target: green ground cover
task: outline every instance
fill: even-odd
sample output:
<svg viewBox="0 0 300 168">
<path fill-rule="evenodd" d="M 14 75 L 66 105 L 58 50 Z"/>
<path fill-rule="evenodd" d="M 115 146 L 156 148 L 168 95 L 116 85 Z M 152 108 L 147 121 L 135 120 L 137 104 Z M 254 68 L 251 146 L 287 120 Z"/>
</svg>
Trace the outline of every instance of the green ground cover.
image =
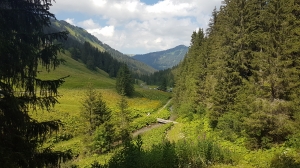
<svg viewBox="0 0 300 168">
<path fill-rule="evenodd" d="M 54 134 L 48 140 L 46 146 L 49 146 L 55 150 L 72 150 L 73 156 L 73 160 L 62 165 L 62 167 L 70 167 L 74 166 L 83 167 L 90 167 L 95 161 L 101 164 L 106 164 L 115 153 L 118 153 L 122 147 L 117 147 L 108 153 L 102 154 L 96 154 L 91 152 L 87 146 L 86 133 L 88 122 L 81 115 L 83 97 L 87 84 L 91 84 L 97 92 L 101 93 L 103 98 L 107 105 L 114 115 L 118 115 L 119 109 L 117 103 L 122 97 L 115 92 L 115 80 L 111 78 L 104 72 L 100 70 L 92 71 L 86 69 L 85 65 L 71 59 L 69 53 L 67 52 L 61 55 L 67 62 L 59 68 L 50 73 L 44 71 L 40 73 L 40 78 L 47 79 L 53 79 L 70 75 L 59 90 L 60 98 L 58 99 L 59 103 L 49 112 L 44 111 L 30 112 L 35 119 L 42 121 L 53 120 L 60 120 L 63 125 L 60 131 Z M 238 139 L 234 143 L 225 140 L 220 136 L 222 134 L 211 129 L 206 116 L 200 117 L 196 114 L 190 116 L 176 118 L 177 124 L 169 124 L 158 127 L 142 134 L 143 149 L 150 154 L 155 154 L 155 150 L 163 149 L 167 140 L 174 144 L 174 148 L 181 160 L 184 156 L 184 150 L 190 148 L 189 150 L 195 149 L 194 154 L 199 156 L 198 158 L 193 155 L 187 155 L 188 159 L 195 160 L 195 165 L 200 163 L 198 159 L 207 159 L 209 152 L 208 148 L 204 148 L 203 145 L 208 144 L 216 150 L 221 151 L 221 155 L 216 155 L 216 159 L 214 164 L 202 164 L 208 167 L 240 167 L 244 168 L 253 167 L 257 167 L 262 168 L 277 165 L 278 168 L 286 160 L 297 166 L 299 153 L 299 149 L 290 148 L 284 144 L 270 149 L 250 151 L 244 147 L 245 139 Z M 130 124 L 130 132 L 156 122 L 156 118 L 162 118 L 166 119 L 171 116 L 172 102 L 167 107 L 162 108 L 170 99 L 172 94 L 135 85 L 136 90 L 133 96 L 126 99 L 132 120 Z M 197 147 L 201 147 L 206 152 L 196 151 Z M 223 160 L 218 163 L 218 159 L 221 156 Z M 187 144 L 182 142 L 188 142 Z"/>
<path fill-rule="evenodd" d="M 72 59 L 69 52 L 66 52 L 60 56 L 67 62 L 55 70 L 49 73 L 42 69 L 38 77 L 42 79 L 54 79 L 66 76 L 69 76 L 64 84 L 58 90 L 60 96 L 58 99 L 59 103 L 49 112 L 40 110 L 30 113 L 34 118 L 40 121 L 55 120 L 60 120 L 62 124 L 61 130 L 50 137 L 46 145 L 49 146 L 55 150 L 71 150 L 74 156 L 74 160 L 64 165 L 66 167 L 76 164 L 80 167 L 84 167 L 90 165 L 95 160 L 101 160 L 102 164 L 113 154 L 108 154 L 100 155 L 91 153 L 85 143 L 85 136 L 88 124 L 88 122 L 83 118 L 81 113 L 82 109 L 82 104 L 85 92 L 88 84 L 91 84 L 96 91 L 101 93 L 103 98 L 107 105 L 112 111 L 113 115 L 118 115 L 119 109 L 117 103 L 122 97 L 115 92 L 115 79 L 109 78 L 108 74 L 107 74 L 101 70 L 91 71 L 86 68 L 85 65 Z M 157 90 L 144 89 L 136 85 L 136 89 L 135 94 L 131 97 L 127 97 L 126 100 L 128 103 L 128 109 L 130 112 L 130 116 L 133 120 L 130 125 L 130 131 L 136 130 L 156 121 L 156 117 L 163 117 L 168 116 L 169 111 L 164 109 L 158 114 L 157 112 L 163 105 L 167 103 L 171 96 L 171 93 L 162 92 Z"/>
</svg>

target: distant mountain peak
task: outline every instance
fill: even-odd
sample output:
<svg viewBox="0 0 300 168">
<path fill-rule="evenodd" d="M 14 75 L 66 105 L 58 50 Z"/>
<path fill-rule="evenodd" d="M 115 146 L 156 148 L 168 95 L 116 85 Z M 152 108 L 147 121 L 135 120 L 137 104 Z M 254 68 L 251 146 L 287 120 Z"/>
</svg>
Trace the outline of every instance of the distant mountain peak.
<svg viewBox="0 0 300 168">
<path fill-rule="evenodd" d="M 69 31 L 69 38 L 70 38 L 79 42 L 83 44 L 85 42 L 90 42 L 93 47 L 97 48 L 101 51 L 105 51 L 107 52 L 114 58 L 120 62 L 126 63 L 132 71 L 142 74 L 150 74 L 158 70 L 146 64 L 136 60 L 129 56 L 120 52 L 117 50 L 112 48 L 108 45 L 102 42 L 96 37 L 81 27 L 75 26 L 63 20 L 52 20 L 51 28 L 60 31 L 65 31 L 65 30 Z"/>
<path fill-rule="evenodd" d="M 161 51 L 158 51 L 145 54 L 139 54 L 132 57 L 133 58 L 146 64 L 156 69 L 161 70 L 167 69 L 172 67 L 178 65 L 182 59 L 183 59 L 186 54 L 188 50 L 188 47 L 184 45 L 179 45 L 173 48 Z"/>
</svg>

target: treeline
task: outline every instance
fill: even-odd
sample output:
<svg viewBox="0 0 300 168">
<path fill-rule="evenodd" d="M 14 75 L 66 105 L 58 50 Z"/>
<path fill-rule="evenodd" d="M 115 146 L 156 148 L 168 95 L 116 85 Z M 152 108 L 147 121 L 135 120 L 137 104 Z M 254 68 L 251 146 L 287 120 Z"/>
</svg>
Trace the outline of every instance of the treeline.
<svg viewBox="0 0 300 168">
<path fill-rule="evenodd" d="M 172 72 L 174 68 L 170 69 L 163 70 L 157 71 L 153 73 L 145 72 L 139 68 L 143 66 L 143 62 L 136 62 L 135 64 L 131 64 L 124 58 L 123 54 L 116 50 L 112 49 L 108 46 L 106 44 L 102 44 L 106 51 L 100 51 L 97 47 L 93 46 L 90 42 L 86 41 L 85 42 L 85 38 L 96 41 L 95 37 L 87 33 L 84 33 L 83 29 L 78 27 L 74 27 L 63 21 L 59 22 L 52 20 L 53 25 L 44 29 L 45 33 L 50 33 L 65 30 L 66 27 L 71 26 L 72 29 L 76 29 L 78 33 L 75 33 L 75 36 L 69 35 L 68 40 L 63 40 L 57 39 L 56 41 L 62 44 L 64 48 L 70 52 L 72 58 L 78 61 L 82 61 L 90 70 L 94 70 L 98 68 L 108 73 L 110 77 L 116 77 L 120 67 L 126 63 L 132 75 L 136 79 L 141 80 L 146 83 L 150 85 L 162 85 L 162 83 L 166 83 L 167 86 L 172 87 L 174 86 L 174 77 Z M 135 60 L 133 59 L 128 57 L 129 60 Z M 114 59 L 117 57 L 118 59 Z"/>
<path fill-rule="evenodd" d="M 64 47 L 70 51 L 71 53 L 71 57 L 76 60 L 81 61 L 86 65 L 88 69 L 93 70 L 97 69 L 98 68 L 108 73 L 110 77 L 116 77 L 119 69 L 123 64 L 112 57 L 109 53 L 105 51 L 101 51 L 97 48 L 93 46 L 88 42 L 84 42 L 83 44 L 72 39 L 69 39 L 68 42 L 64 42 Z"/>
<path fill-rule="evenodd" d="M 191 45 L 187 55 L 177 70 L 175 83 L 174 106 L 181 115 L 198 114 L 209 119 L 210 127 L 219 132 L 228 140 L 234 141 L 238 136 L 246 139 L 245 145 L 250 149 L 269 148 L 276 144 L 285 143 L 290 146 L 300 148 L 300 138 L 300 108 L 299 88 L 300 66 L 300 37 L 300 1 L 290 0 L 224 0 L 219 10 L 214 9 L 207 31 L 200 30 L 192 33 Z"/>
<path fill-rule="evenodd" d="M 94 36 L 82 28 L 72 25 L 64 21 L 52 20 L 51 21 L 51 27 L 46 30 L 52 32 L 63 31 L 67 30 L 71 32 L 68 36 L 68 41 L 62 43 L 68 48 L 73 47 L 73 45 L 77 46 L 77 43 L 82 44 L 85 42 L 88 42 L 92 44 L 92 46 L 99 48 L 102 52 L 102 49 L 106 51 L 108 53 L 115 59 L 119 61 L 119 62 L 126 63 L 131 71 L 135 73 L 142 74 L 148 74 L 152 73 L 156 70 L 155 69 L 124 54 L 112 48 L 108 45 L 103 43 L 100 41 Z"/>
<path fill-rule="evenodd" d="M 175 67 L 171 68 L 173 69 L 169 68 L 164 70 L 157 71 L 152 74 L 148 75 L 142 75 L 136 74 L 135 77 L 136 78 L 141 80 L 145 82 L 149 85 L 154 85 L 161 86 L 163 85 L 167 87 L 173 87 L 174 85 L 174 74 L 173 72 Z"/>
<path fill-rule="evenodd" d="M 97 69 L 98 68 L 108 73 L 110 77 L 117 77 L 119 69 L 124 66 L 129 67 L 124 63 L 122 63 L 112 57 L 111 54 L 105 51 L 99 51 L 99 49 L 93 46 L 88 42 L 84 42 L 84 44 L 82 44 L 76 41 L 71 39 L 70 41 L 66 42 L 64 42 L 64 47 L 68 49 L 71 53 L 71 57 L 77 61 L 81 61 L 86 65 L 88 69 L 93 70 Z M 147 74 L 143 75 L 137 71 L 134 71 L 134 69 L 129 70 L 128 68 L 128 73 L 130 73 L 135 79 L 139 79 L 147 83 L 147 84 L 156 85 L 160 85 L 158 86 L 164 85 L 165 87 L 174 85 L 174 77 L 171 69 L 163 70 L 155 72 L 152 74 Z M 134 81 L 131 82 L 134 83 Z"/>
</svg>

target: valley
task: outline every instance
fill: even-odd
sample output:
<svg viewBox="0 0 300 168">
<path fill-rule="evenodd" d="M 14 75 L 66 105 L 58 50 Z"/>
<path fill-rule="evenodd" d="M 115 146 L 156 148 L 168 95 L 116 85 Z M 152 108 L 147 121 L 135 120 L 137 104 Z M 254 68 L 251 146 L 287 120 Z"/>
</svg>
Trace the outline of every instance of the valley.
<svg viewBox="0 0 300 168">
<path fill-rule="evenodd" d="M 72 59 L 69 52 L 67 50 L 65 54 L 61 54 L 60 57 L 67 61 L 66 63 L 53 72 L 49 73 L 41 69 L 39 76 L 40 79 L 49 80 L 60 75 L 61 77 L 70 75 L 66 80 L 59 90 L 60 97 L 58 100 L 59 103 L 49 112 L 44 111 L 32 112 L 31 116 L 41 122 L 51 120 L 59 120 L 63 123 L 61 130 L 53 135 L 46 144 L 46 146 L 52 146 L 53 149 L 61 151 L 72 150 L 73 156 L 79 156 L 71 162 L 66 164 L 65 167 L 69 167 L 71 165 L 77 165 L 80 167 L 90 166 L 95 161 L 100 161 L 100 163 L 104 164 L 104 158 L 108 159 L 111 154 L 108 153 L 96 155 L 90 152 L 85 142 L 89 140 L 84 137 L 88 136 L 86 130 L 89 122 L 83 118 L 81 112 L 87 85 L 91 84 L 95 90 L 95 91 L 100 92 L 108 108 L 112 110 L 112 115 L 114 116 L 118 115 L 119 111 L 118 102 L 122 97 L 115 91 L 115 79 L 109 78 L 108 74 L 100 70 L 92 71 L 87 69 L 85 65 Z M 136 116 L 130 124 L 130 131 L 133 132 L 149 125 L 156 125 L 156 118 L 161 118 L 168 119 L 170 115 L 169 107 L 171 106 L 170 103 L 171 93 L 154 90 L 146 89 L 136 85 L 136 89 L 135 94 L 131 97 L 125 99 L 128 103 L 128 110 L 132 116 Z M 92 157 L 95 160 L 91 160 Z"/>
<path fill-rule="evenodd" d="M 132 116 L 139 116 L 134 118 L 130 124 L 130 130 L 132 133 L 133 142 L 137 140 L 139 134 L 143 143 L 142 148 L 143 151 L 151 153 L 158 149 L 156 154 L 160 155 L 158 151 L 161 150 L 166 142 L 172 142 L 174 149 L 178 150 L 182 147 L 186 148 L 181 141 L 187 141 L 189 145 L 195 143 L 195 139 L 201 140 L 195 144 L 202 142 L 213 145 L 217 142 L 224 149 L 214 149 L 219 150 L 228 157 L 224 160 L 214 161 L 216 163 L 208 167 L 235 167 L 238 165 L 241 167 L 268 167 L 270 159 L 274 158 L 274 153 L 283 152 L 288 149 L 284 147 L 273 148 L 269 150 L 261 150 L 253 152 L 241 146 L 238 141 L 234 143 L 224 140 L 215 132 L 209 127 L 207 119 L 198 116 L 194 113 L 192 121 L 185 117 L 178 117 L 178 113 L 171 111 L 173 101 L 171 101 L 172 93 L 155 90 L 135 85 L 136 90 L 134 96 L 126 98 L 128 105 L 128 110 Z M 122 97 L 115 92 L 115 79 L 109 78 L 108 74 L 100 70 L 94 71 L 88 70 L 85 65 L 70 58 L 70 53 L 66 52 L 60 56 L 67 62 L 51 73 L 45 72 L 40 72 L 40 78 L 45 79 L 50 79 L 56 76 L 64 76 L 71 75 L 66 79 L 66 83 L 59 89 L 60 98 L 58 99 L 59 103 L 49 112 L 32 112 L 31 116 L 39 121 L 60 120 L 63 124 L 60 131 L 50 136 L 44 147 L 49 146 L 54 150 L 63 151 L 72 150 L 73 159 L 61 165 L 63 167 L 91 167 L 94 163 L 106 165 L 112 157 L 122 149 L 122 144 L 118 143 L 119 147 L 116 147 L 109 152 L 101 153 L 92 152 L 89 145 L 92 141 L 91 137 L 87 134 L 88 121 L 82 117 L 81 113 L 82 109 L 83 96 L 86 90 L 87 84 L 92 84 L 95 91 L 100 92 L 109 109 L 111 109 L 114 117 L 117 117 L 119 111 L 118 102 Z M 170 117 L 179 123 L 157 124 L 157 118 L 169 119 Z M 207 154 L 203 153 L 201 155 L 205 158 Z M 191 151 L 199 147 L 192 147 Z M 290 149 L 289 152 L 297 152 Z M 190 160 L 195 156 L 191 155 Z M 167 158 L 163 157 L 162 161 Z"/>
<path fill-rule="evenodd" d="M 92 5 L 84 7 L 92 12 L 103 12 L 97 23 L 90 19 L 80 22 L 68 17 L 65 21 L 58 21 L 49 10 L 53 0 L 41 1 L 8 0 L 0 2 L 0 103 L 0 167 L 51 168 L 197 168 L 300 168 L 300 43 L 300 2 L 292 0 L 224 0 L 218 10 L 216 6 L 209 17 L 203 15 L 197 1 L 193 3 L 166 1 L 159 1 L 152 5 L 145 1 L 121 1 L 93 1 Z M 127 51 L 152 51 L 153 47 L 162 48 L 176 44 L 177 47 L 145 54 L 137 54 L 130 57 L 102 42 L 99 37 L 113 41 L 115 45 Z M 186 12 L 161 11 L 156 8 L 172 7 Z M 207 19 L 207 29 L 199 28 L 196 23 L 202 22 L 202 17 Z M 76 26 L 73 22 L 91 28 L 86 30 Z M 191 37 L 189 47 L 179 44 L 188 44 L 186 36 Z M 131 41 L 123 42 L 130 36 Z M 112 18 L 116 14 L 119 20 Z"/>
</svg>

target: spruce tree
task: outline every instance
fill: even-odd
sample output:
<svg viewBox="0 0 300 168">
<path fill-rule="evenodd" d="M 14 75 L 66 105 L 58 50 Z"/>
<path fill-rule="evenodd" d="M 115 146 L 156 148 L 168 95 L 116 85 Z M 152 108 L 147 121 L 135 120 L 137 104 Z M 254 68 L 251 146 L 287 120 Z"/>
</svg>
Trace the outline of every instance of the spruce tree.
<svg viewBox="0 0 300 168">
<path fill-rule="evenodd" d="M 117 136 L 116 137 L 116 141 L 120 141 L 124 142 L 131 139 L 130 128 L 130 124 L 131 120 L 130 116 L 130 112 L 128 109 L 128 103 L 125 96 L 123 95 L 121 95 L 121 97 L 119 101 L 117 102 L 118 108 L 117 116 L 115 116 L 116 122 L 115 127 L 116 125 L 116 132 Z"/>
<path fill-rule="evenodd" d="M 121 66 L 118 72 L 116 80 L 116 88 L 117 92 L 121 95 L 130 96 L 133 94 L 134 90 L 134 82 L 131 76 L 131 74 L 126 64 L 125 64 Z"/>
<path fill-rule="evenodd" d="M 299 98 L 294 95 L 299 95 L 299 50 L 299 29 L 299 18 L 294 12 L 299 11 L 296 2 L 292 0 L 279 0 L 275 1 L 264 1 L 261 7 L 260 17 L 255 19 L 258 29 L 255 40 L 255 58 L 252 62 L 255 68 L 254 71 L 254 87 L 253 91 L 257 98 L 252 104 L 251 114 L 245 119 L 245 126 L 246 132 L 253 144 L 257 147 L 269 147 L 272 142 L 280 143 L 286 140 L 289 135 L 296 133 L 291 130 L 297 130 L 294 120 L 298 114 Z"/>
<path fill-rule="evenodd" d="M 105 152 L 110 150 L 114 139 L 114 130 L 113 125 L 111 119 L 111 111 L 107 106 L 102 97 L 101 93 L 99 93 L 94 89 L 92 88 L 91 84 L 89 84 L 82 104 L 83 105 L 82 114 L 85 119 L 89 122 L 89 134 L 93 136 L 93 141 L 91 147 L 93 151 L 100 152 L 100 153 Z"/>
<path fill-rule="evenodd" d="M 52 0 L 37 0 L 33 1 L 25 0 L 2 0 L 0 3 L 0 55 L 1 59 L 0 64 L 0 159 L 1 167 L 43 167 L 58 166 L 63 159 L 70 157 L 69 153 L 54 151 L 49 148 L 42 148 L 41 146 L 45 141 L 47 136 L 50 133 L 59 129 L 60 121 L 53 121 L 39 122 L 29 116 L 28 112 L 34 110 L 48 110 L 57 103 L 58 88 L 64 81 L 64 77 L 59 79 L 45 81 L 37 78 L 38 70 L 38 65 L 42 67 L 48 72 L 56 68 L 62 63 L 57 54 L 62 49 L 60 45 L 54 43 L 56 39 L 67 39 L 67 32 L 45 33 L 44 29 L 51 24 L 50 19 L 55 17 L 49 10 Z"/>
<path fill-rule="evenodd" d="M 105 123 L 105 122 L 109 122 L 111 117 L 111 113 L 110 109 L 106 106 L 106 104 L 103 99 L 101 93 L 99 93 L 94 89 L 93 89 L 91 84 L 88 84 L 88 86 L 86 92 L 84 96 L 84 99 L 82 103 L 83 108 L 82 109 L 82 114 L 84 118 L 86 118 L 89 123 L 89 127 L 90 133 L 91 134 L 94 132 L 97 127 Z"/>
</svg>

